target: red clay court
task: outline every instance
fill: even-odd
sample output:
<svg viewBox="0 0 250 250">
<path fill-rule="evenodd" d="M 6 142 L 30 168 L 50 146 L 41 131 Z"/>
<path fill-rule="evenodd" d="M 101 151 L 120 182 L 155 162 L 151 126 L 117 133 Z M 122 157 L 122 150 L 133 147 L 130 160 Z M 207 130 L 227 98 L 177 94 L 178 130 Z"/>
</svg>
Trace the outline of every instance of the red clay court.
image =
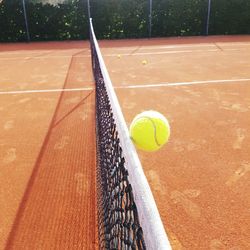
<svg viewBox="0 0 250 250">
<path fill-rule="evenodd" d="M 162 150 L 152 153 L 138 151 L 141 162 L 155 199 L 166 231 L 173 249 L 250 250 L 250 188 L 249 184 L 250 176 L 250 73 L 250 36 L 212 36 L 210 37 L 153 39 L 110 41 L 101 41 L 100 45 L 104 59 L 128 125 L 136 114 L 142 111 L 152 109 L 162 113 L 168 118 L 171 128 L 171 137 L 169 142 Z M 95 86 L 92 74 L 90 49 L 88 42 L 58 42 L 0 45 L 0 184 L 0 249 L 98 249 L 96 192 Z M 147 61 L 146 65 L 142 64 L 143 59 Z"/>
</svg>

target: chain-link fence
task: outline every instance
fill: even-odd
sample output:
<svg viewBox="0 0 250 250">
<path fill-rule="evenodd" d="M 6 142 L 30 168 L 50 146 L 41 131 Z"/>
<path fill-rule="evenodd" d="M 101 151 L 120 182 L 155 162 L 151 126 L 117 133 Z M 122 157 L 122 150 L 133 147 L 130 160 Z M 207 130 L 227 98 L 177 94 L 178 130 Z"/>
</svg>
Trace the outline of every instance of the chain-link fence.
<svg viewBox="0 0 250 250">
<path fill-rule="evenodd" d="M 40 2 L 29 0 L 3 0 L 0 4 L 0 41 L 24 41 L 29 40 L 33 41 L 48 40 L 69 40 L 88 39 L 87 5 L 86 1 L 82 1 L 74 0 L 56 4 L 57 5 L 45 2 Z"/>
<path fill-rule="evenodd" d="M 107 39 L 118 38 L 134 38 L 151 37 L 181 36 L 219 34 L 250 34 L 250 0 L 90 0 L 90 5 L 91 13 L 98 37 Z M 67 40 L 88 39 L 88 15 L 87 0 L 0 0 L 0 41 L 4 42 L 9 41 Z"/>
</svg>

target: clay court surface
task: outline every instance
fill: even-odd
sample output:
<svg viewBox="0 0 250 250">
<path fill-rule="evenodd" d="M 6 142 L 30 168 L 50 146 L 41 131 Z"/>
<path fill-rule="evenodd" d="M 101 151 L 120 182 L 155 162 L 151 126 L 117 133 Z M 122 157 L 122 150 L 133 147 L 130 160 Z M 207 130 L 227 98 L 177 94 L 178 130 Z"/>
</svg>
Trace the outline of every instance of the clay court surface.
<svg viewBox="0 0 250 250">
<path fill-rule="evenodd" d="M 155 153 L 138 152 L 173 249 L 250 250 L 250 154 L 250 36 L 225 37 L 179 38 L 140 40 L 108 41 L 100 42 L 101 49 L 128 125 L 137 113 L 150 109 L 159 111 L 167 117 L 171 126 L 171 137 L 169 143 L 161 150 Z M 95 173 L 95 97 L 89 46 L 88 42 L 60 42 L 0 45 L 0 227 L 0 249 L 97 249 L 98 244 L 96 206 Z M 144 66 L 142 60 L 148 61 Z"/>
</svg>

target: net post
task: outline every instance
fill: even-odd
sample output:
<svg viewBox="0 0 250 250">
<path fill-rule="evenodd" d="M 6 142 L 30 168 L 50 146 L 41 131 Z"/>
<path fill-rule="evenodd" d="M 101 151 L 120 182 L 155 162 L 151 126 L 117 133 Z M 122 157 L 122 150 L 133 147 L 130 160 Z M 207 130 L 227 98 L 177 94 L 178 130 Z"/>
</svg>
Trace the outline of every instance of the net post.
<svg viewBox="0 0 250 250">
<path fill-rule="evenodd" d="M 88 14 L 88 20 L 92 19 L 91 18 L 90 5 L 90 0 L 87 0 L 87 4 Z"/>
<path fill-rule="evenodd" d="M 207 13 L 206 24 L 206 28 L 205 35 L 207 36 L 209 33 L 209 24 L 210 20 L 211 6 L 211 0 L 208 0 L 208 6 Z"/>
<path fill-rule="evenodd" d="M 148 0 L 149 2 L 149 8 L 148 23 L 148 29 L 149 35 L 148 33 L 149 37 L 150 38 L 151 38 L 152 32 L 152 0 Z"/>
<path fill-rule="evenodd" d="M 28 22 L 26 8 L 25 0 L 22 0 L 23 11 L 24 13 L 25 25 L 26 29 L 27 41 L 30 42 L 30 36 Z"/>
</svg>

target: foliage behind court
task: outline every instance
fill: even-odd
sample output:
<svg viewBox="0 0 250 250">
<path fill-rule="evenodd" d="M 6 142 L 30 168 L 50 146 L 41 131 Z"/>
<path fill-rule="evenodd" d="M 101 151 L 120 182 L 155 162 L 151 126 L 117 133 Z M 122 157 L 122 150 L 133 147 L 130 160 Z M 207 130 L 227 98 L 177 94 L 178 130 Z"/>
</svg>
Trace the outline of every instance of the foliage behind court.
<svg viewBox="0 0 250 250">
<path fill-rule="evenodd" d="M 65 40 L 88 39 L 87 0 L 67 0 L 63 3 L 55 5 L 44 3 L 44 4 L 37 0 L 26 0 L 26 7 L 30 36 L 32 41 L 49 40 Z M 149 0 L 90 0 L 92 17 L 94 25 L 98 38 L 104 38 L 108 39 L 117 38 L 133 38 L 148 37 L 149 25 Z M 205 35 L 208 0 L 152 0 L 152 36 L 156 37 L 194 35 Z M 250 0 L 211 0 L 211 10 L 209 30 L 209 34 L 250 34 Z M 3 0 L 0 4 L 0 41 L 26 41 L 26 31 L 22 4 L 22 0 Z"/>
</svg>

